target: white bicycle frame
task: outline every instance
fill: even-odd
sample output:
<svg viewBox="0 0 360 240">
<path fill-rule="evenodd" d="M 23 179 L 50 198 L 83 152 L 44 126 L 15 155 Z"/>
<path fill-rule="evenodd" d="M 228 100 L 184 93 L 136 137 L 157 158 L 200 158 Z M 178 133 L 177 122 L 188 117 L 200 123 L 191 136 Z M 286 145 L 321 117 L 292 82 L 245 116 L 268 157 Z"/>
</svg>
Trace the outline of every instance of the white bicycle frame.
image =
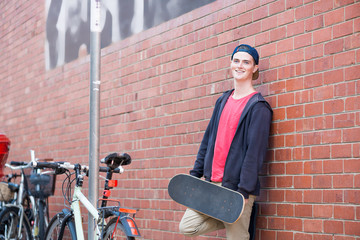
<svg viewBox="0 0 360 240">
<path fill-rule="evenodd" d="M 96 207 L 94 207 L 84 194 L 82 192 L 82 186 L 78 186 L 76 185 L 74 189 L 73 197 L 71 205 L 71 208 L 73 211 L 77 240 L 84 240 L 84 234 L 81 214 L 80 203 L 84 204 L 83 205 L 88 211 L 93 218 L 95 222 L 94 227 L 95 225 L 95 239 L 99 239 L 101 234 L 100 230 L 98 226 L 98 221 L 100 217 L 100 213 L 98 211 Z M 120 166 L 120 171 L 121 173 L 125 170 Z"/>
<path fill-rule="evenodd" d="M 75 186 L 74 191 L 72 204 L 71 205 L 71 209 L 73 210 L 74 218 L 75 222 L 76 234 L 78 240 L 84 240 L 84 235 L 82 221 L 80 205 L 80 201 L 81 202 L 91 215 L 94 219 L 95 223 L 96 237 L 96 239 L 99 239 L 100 235 L 100 231 L 97 223 L 99 218 L 99 214 L 98 210 L 94 207 L 81 191 L 82 187 L 78 186 Z"/>
</svg>

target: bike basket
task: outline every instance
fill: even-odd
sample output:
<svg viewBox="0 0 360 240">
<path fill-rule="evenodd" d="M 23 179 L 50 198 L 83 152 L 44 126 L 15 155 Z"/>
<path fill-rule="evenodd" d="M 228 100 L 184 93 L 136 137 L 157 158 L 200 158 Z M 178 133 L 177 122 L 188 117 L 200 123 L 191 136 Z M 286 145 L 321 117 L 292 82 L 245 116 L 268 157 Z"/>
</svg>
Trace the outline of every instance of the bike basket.
<svg viewBox="0 0 360 240">
<path fill-rule="evenodd" d="M 14 193 L 12 192 L 11 191 L 8 186 L 8 183 L 4 182 L 0 182 L 0 201 L 8 202 L 9 201 L 14 198 Z"/>
<path fill-rule="evenodd" d="M 38 174 L 33 172 L 33 169 L 29 168 L 28 169 L 24 169 L 25 181 L 25 187 L 27 190 L 29 195 L 33 196 L 37 198 L 43 197 L 45 198 L 54 195 L 55 185 L 56 179 L 56 175 L 51 173 L 47 174 Z"/>
</svg>

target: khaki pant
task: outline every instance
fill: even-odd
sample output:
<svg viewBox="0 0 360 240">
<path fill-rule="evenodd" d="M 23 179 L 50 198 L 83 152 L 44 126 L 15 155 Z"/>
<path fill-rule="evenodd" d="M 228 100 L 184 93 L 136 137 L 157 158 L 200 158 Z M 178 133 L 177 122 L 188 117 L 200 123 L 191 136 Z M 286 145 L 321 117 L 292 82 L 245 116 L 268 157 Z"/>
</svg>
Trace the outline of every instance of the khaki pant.
<svg viewBox="0 0 360 240">
<path fill-rule="evenodd" d="M 242 215 L 238 221 L 232 224 L 227 224 L 190 209 L 187 209 L 180 223 L 179 228 L 180 232 L 185 235 L 193 237 L 197 236 L 214 231 L 226 228 L 226 235 L 228 240 L 248 240 L 250 236 L 248 231 L 252 209 L 253 204 L 256 196 L 250 195 L 249 198 L 248 203 L 246 204 Z M 208 200 L 211 201 L 211 199 Z"/>
</svg>

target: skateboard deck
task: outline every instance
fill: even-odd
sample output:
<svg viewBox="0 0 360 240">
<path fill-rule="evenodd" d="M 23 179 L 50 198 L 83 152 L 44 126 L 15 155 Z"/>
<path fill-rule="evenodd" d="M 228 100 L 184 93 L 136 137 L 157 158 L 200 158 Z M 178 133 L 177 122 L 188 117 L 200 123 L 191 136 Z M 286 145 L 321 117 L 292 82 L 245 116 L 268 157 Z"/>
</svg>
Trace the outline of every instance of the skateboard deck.
<svg viewBox="0 0 360 240">
<path fill-rule="evenodd" d="M 241 193 L 232 190 L 195 177 L 190 175 L 180 174 L 173 177 L 170 181 L 168 187 L 168 192 L 171 198 L 176 202 L 189 208 L 229 224 L 236 222 L 240 217 L 243 211 L 244 205 L 245 203 L 244 198 Z"/>
</svg>

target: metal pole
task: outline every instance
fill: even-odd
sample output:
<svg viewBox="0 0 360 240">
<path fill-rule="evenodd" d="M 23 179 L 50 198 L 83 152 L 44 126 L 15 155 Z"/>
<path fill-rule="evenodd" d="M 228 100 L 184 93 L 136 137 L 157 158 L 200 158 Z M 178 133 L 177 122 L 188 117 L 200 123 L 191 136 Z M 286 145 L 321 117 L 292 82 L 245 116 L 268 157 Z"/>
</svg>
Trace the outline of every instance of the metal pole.
<svg viewBox="0 0 360 240">
<path fill-rule="evenodd" d="M 88 199 L 95 207 L 97 203 L 99 184 L 98 178 L 99 166 L 99 138 L 100 100 L 100 53 L 101 49 L 100 40 L 101 33 L 100 20 L 100 15 L 101 5 L 100 0 L 91 0 L 90 27 L 91 32 L 90 35 L 90 131 L 89 154 L 89 192 Z M 88 215 L 88 240 L 94 240 L 96 236 L 95 229 L 95 224 L 90 212 Z"/>
</svg>

